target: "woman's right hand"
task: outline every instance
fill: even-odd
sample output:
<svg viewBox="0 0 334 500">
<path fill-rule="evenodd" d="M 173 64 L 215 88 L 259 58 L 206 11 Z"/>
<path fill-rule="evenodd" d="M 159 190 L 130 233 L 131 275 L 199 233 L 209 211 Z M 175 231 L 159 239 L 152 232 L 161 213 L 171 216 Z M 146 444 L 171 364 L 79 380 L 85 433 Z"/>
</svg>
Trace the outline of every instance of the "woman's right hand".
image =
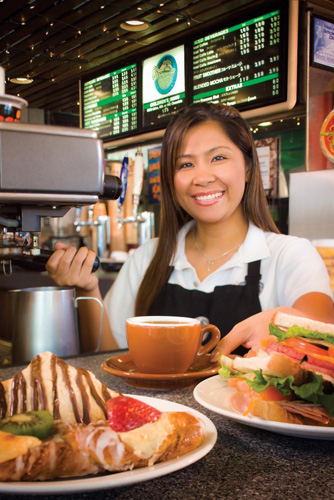
<svg viewBox="0 0 334 500">
<path fill-rule="evenodd" d="M 76 287 L 76 296 L 87 297 L 95 297 L 102 301 L 98 283 L 98 278 L 92 270 L 96 257 L 95 252 L 87 249 L 86 247 L 80 247 L 78 250 L 74 247 L 69 247 L 58 241 L 55 245 L 55 251 L 48 260 L 46 264 L 46 268 L 51 279 L 59 286 L 63 286 Z M 80 328 L 81 344 L 83 352 L 93 352 L 98 344 L 98 336 L 101 316 L 101 312 L 100 308 L 95 301 L 83 301 L 79 306 Z M 103 317 L 102 334 L 100 346 L 100 350 L 110 350 L 117 349 L 118 346 L 111 332 L 107 316 L 104 309 Z"/>
<path fill-rule="evenodd" d="M 55 251 L 48 260 L 46 264 L 46 269 L 51 279 L 59 286 L 64 286 L 75 287 L 85 292 L 90 292 L 98 286 L 98 278 L 92 271 L 96 256 L 95 252 L 85 247 L 82 247 L 77 250 L 74 246 L 67 247 L 64 243 L 58 242 L 55 245 Z"/>
</svg>

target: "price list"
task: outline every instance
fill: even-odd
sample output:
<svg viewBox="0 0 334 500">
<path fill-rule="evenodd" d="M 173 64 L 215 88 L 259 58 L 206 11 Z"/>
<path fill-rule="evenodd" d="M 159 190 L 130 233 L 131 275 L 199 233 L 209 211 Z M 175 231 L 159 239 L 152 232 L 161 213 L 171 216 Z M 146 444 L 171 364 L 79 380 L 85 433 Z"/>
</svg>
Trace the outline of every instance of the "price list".
<svg viewBox="0 0 334 500">
<path fill-rule="evenodd" d="M 193 101 L 206 101 L 231 105 L 244 109 L 256 106 L 258 101 L 262 103 L 267 100 L 269 104 L 283 92 L 283 86 L 280 59 L 282 52 L 281 21 L 280 10 L 275 11 L 244 22 L 194 41 L 193 46 Z"/>
<path fill-rule="evenodd" d="M 96 131 L 101 139 L 131 132 L 137 130 L 137 69 L 136 64 L 134 64 L 104 75 L 84 83 L 83 88 L 83 115 L 84 127 Z"/>
</svg>

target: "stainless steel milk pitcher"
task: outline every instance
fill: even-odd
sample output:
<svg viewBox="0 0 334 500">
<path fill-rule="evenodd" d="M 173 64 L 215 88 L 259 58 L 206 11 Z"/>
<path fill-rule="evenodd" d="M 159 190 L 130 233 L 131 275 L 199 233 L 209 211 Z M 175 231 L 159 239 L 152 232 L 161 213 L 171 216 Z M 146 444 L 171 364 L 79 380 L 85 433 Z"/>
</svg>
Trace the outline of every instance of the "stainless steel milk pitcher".
<svg viewBox="0 0 334 500">
<path fill-rule="evenodd" d="M 93 297 L 75 297 L 75 292 L 73 288 L 48 286 L 44 287 L 8 290 L 9 302 L 9 320 L 12 342 L 12 362 L 16 363 L 27 362 L 39 353 L 50 351 L 60 357 L 67 356 L 72 356 L 80 354 L 80 342 L 77 315 L 77 304 L 79 300 L 94 300 L 98 302 L 101 308 L 101 320 L 98 345 L 96 350 L 98 350 L 101 338 L 103 315 L 103 305 L 101 301 Z"/>
</svg>

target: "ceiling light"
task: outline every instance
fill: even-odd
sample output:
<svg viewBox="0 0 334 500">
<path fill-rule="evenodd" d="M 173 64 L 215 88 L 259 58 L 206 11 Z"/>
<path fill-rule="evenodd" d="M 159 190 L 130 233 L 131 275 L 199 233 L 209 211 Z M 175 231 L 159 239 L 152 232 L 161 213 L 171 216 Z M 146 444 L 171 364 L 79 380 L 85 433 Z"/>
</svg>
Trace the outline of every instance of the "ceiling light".
<svg viewBox="0 0 334 500">
<path fill-rule="evenodd" d="M 29 84 L 33 82 L 33 80 L 32 78 L 24 77 L 17 77 L 15 78 L 9 78 L 10 82 L 17 84 Z"/>
<path fill-rule="evenodd" d="M 260 123 L 257 125 L 263 127 L 270 126 L 272 125 L 272 122 L 270 121 L 265 121 Z"/>
<path fill-rule="evenodd" d="M 139 20 L 129 20 L 124 23 L 132 26 L 140 26 L 145 23 L 144 22 Z"/>
<path fill-rule="evenodd" d="M 150 28 L 150 23 L 143 21 L 132 19 L 134 20 L 128 20 L 124 22 L 121 23 L 120 26 L 123 30 L 137 32 L 144 31 Z"/>
</svg>

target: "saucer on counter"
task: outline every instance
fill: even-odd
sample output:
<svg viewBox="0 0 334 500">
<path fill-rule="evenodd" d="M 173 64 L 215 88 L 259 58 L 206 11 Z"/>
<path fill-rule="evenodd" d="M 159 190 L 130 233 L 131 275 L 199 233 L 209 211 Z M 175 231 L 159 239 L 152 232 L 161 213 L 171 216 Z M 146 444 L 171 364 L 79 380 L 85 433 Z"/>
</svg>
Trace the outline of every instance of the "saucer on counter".
<svg viewBox="0 0 334 500">
<path fill-rule="evenodd" d="M 176 389 L 197 384 L 201 380 L 210 376 L 218 374 L 219 364 L 210 362 L 210 354 L 204 355 L 193 363 L 186 373 L 180 374 L 151 374 L 141 373 L 136 369 L 130 354 L 122 354 L 109 358 L 102 363 L 102 369 L 108 373 L 118 377 L 124 378 L 125 382 L 129 385 L 142 388 L 171 389 Z"/>
</svg>

